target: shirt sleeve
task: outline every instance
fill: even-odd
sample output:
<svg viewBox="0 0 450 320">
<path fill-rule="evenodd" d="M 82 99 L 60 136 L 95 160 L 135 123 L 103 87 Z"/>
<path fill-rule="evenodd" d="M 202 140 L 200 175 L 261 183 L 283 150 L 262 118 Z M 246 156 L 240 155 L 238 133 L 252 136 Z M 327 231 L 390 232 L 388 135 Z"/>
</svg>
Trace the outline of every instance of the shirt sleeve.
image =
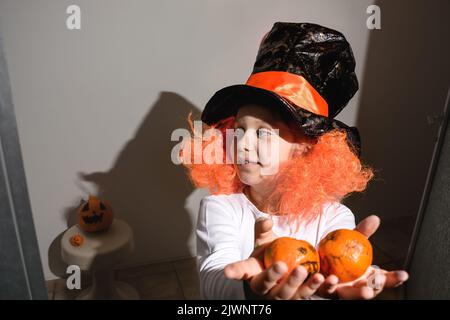
<svg viewBox="0 0 450 320">
<path fill-rule="evenodd" d="M 227 264 L 242 260 L 242 256 L 240 240 L 240 223 L 238 217 L 234 214 L 232 206 L 211 197 L 205 197 L 201 201 L 197 223 L 196 233 L 197 237 L 197 253 L 200 283 L 201 296 L 205 299 L 245 299 L 244 290 L 242 281 L 232 280 L 226 278 L 224 274 L 224 268 Z"/>
<path fill-rule="evenodd" d="M 326 215 L 325 224 L 323 230 L 321 234 L 320 239 L 324 238 L 327 234 L 335 230 L 342 229 L 348 229 L 353 230 L 355 227 L 355 218 L 351 210 L 346 206 L 340 203 L 334 203 L 327 208 Z"/>
</svg>

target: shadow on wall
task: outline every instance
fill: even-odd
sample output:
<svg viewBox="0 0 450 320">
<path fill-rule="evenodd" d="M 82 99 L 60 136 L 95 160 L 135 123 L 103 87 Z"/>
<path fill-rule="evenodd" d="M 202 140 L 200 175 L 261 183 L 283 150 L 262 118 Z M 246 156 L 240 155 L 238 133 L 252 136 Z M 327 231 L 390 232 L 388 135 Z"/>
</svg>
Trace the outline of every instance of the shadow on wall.
<svg viewBox="0 0 450 320">
<path fill-rule="evenodd" d="M 170 92 L 162 92 L 137 131 L 135 137 L 128 142 L 117 158 L 112 168 L 105 172 L 80 173 L 80 180 L 93 183 L 97 188 L 97 196 L 110 202 L 116 217 L 124 220 L 129 223 L 134 232 L 135 242 L 135 253 L 125 265 L 149 263 L 156 257 L 161 260 L 185 257 L 191 255 L 187 245 L 193 226 L 188 212 L 185 208 L 186 199 L 194 190 L 183 167 L 172 163 L 171 158 L 172 147 L 178 143 L 170 141 L 172 131 L 178 128 L 187 128 L 187 116 L 192 110 L 194 119 L 198 119 L 200 113 L 196 107 L 178 94 Z M 52 243 L 49 249 L 49 265 L 52 272 L 56 275 L 62 277 L 66 276 L 66 265 L 61 258 L 60 234 Z M 76 206 L 66 208 L 65 213 L 69 227 L 76 223 Z"/>
<path fill-rule="evenodd" d="M 417 214 L 436 138 L 439 123 L 429 124 L 426 116 L 440 114 L 443 110 L 448 85 L 450 65 L 449 34 L 450 26 L 446 16 L 450 9 L 450 3 L 446 1 L 437 1 L 431 5 L 428 1 L 420 0 L 411 4 L 406 1 L 378 1 L 377 5 L 381 7 L 381 30 L 370 30 L 370 38 L 364 70 L 364 77 L 359 81 L 362 85 L 359 112 L 356 125 L 360 130 L 362 141 L 362 156 L 365 163 L 375 168 L 377 178 L 370 183 L 368 189 L 362 194 L 356 194 L 344 201 L 354 212 L 358 221 L 372 213 L 381 216 L 382 224 L 374 239 L 385 243 L 388 251 L 394 252 L 399 258 L 403 258 L 406 254 L 415 219 Z M 397 223 L 398 230 L 391 230 L 383 234 L 383 222 L 388 223 L 396 218 L 403 219 L 401 224 Z M 408 235 L 401 239 L 401 233 Z"/>
</svg>

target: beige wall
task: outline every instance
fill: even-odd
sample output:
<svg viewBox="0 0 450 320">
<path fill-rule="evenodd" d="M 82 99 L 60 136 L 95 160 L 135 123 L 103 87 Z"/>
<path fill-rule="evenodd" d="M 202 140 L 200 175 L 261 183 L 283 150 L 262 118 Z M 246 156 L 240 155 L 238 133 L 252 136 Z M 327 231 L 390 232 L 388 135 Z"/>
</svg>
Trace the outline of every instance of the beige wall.
<svg viewBox="0 0 450 320">
<path fill-rule="evenodd" d="M 401 216 L 415 216 L 418 210 L 440 122 L 428 123 L 428 117 L 438 116 L 442 113 L 450 83 L 450 22 L 446 14 L 450 11 L 450 2 L 446 0 L 429 2 L 421 0 L 412 2 L 404 1 L 376 1 L 382 9 L 382 29 L 371 33 L 360 93 L 358 113 L 356 122 L 362 134 L 364 158 L 377 169 L 377 178 L 364 193 L 348 200 L 348 205 L 362 217 L 375 212 L 385 219 Z"/>
<path fill-rule="evenodd" d="M 351 43 L 356 57 L 358 77 L 362 82 L 371 32 L 365 26 L 366 8 L 373 1 L 205 1 L 15 1 L 1 0 L 0 5 L 0 26 L 7 58 L 32 208 L 46 277 L 51 278 L 64 272 L 59 256 L 59 236 L 73 221 L 74 209 L 80 198 L 88 192 L 97 192 L 112 203 L 117 216 L 129 222 L 135 231 L 136 253 L 126 264 L 133 265 L 182 257 L 196 254 L 193 234 L 199 202 L 205 191 L 195 191 L 186 180 L 184 171 L 170 163 L 170 134 L 173 129 L 184 126 L 187 113 L 192 109 L 201 110 L 208 99 L 215 91 L 227 85 L 244 82 L 251 71 L 260 39 L 276 21 L 316 22 L 342 31 Z M 82 9 L 82 30 L 70 31 L 65 28 L 66 6 L 77 3 Z M 359 93 L 338 118 L 352 125 L 357 124 L 360 98 Z"/>
</svg>

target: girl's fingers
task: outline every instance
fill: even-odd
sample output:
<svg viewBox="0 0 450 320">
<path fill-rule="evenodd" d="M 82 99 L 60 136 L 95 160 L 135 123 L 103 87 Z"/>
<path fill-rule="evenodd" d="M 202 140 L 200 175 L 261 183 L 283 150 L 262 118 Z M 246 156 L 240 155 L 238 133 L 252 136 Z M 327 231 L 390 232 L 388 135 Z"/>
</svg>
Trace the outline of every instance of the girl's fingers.
<svg viewBox="0 0 450 320">
<path fill-rule="evenodd" d="M 400 285 L 404 282 L 408 280 L 409 276 L 407 272 L 402 270 L 398 270 L 396 271 L 392 271 L 385 273 L 386 279 L 385 287 L 390 288 L 396 287 Z"/>
<path fill-rule="evenodd" d="M 300 266 L 295 268 L 287 278 L 286 280 L 276 286 L 269 292 L 269 296 L 274 299 L 287 300 L 292 298 L 308 276 L 307 270 L 303 267 Z"/>
<path fill-rule="evenodd" d="M 334 294 L 337 288 L 339 281 L 338 277 L 334 275 L 329 275 L 324 281 L 319 289 L 321 295 L 324 296 L 328 296 Z"/>
<path fill-rule="evenodd" d="M 258 259 L 254 257 L 247 258 L 248 259 L 229 264 L 224 268 L 225 277 L 229 279 L 238 280 L 246 280 L 258 274 L 262 271 L 262 267 Z"/>
<path fill-rule="evenodd" d="M 386 275 L 381 273 L 375 273 L 372 277 L 368 278 L 367 282 L 366 282 L 365 286 L 367 286 L 374 290 L 375 295 L 378 295 L 384 288 L 386 283 L 386 279 L 387 279 Z"/>
<path fill-rule="evenodd" d="M 274 287 L 287 271 L 288 269 L 286 264 L 282 262 L 275 262 L 272 266 L 260 273 L 253 277 L 250 282 L 250 286 L 252 290 L 256 293 L 261 295 L 265 295 Z"/>
<path fill-rule="evenodd" d="M 331 275 L 326 278 L 325 283 L 324 289 L 325 289 L 327 293 L 331 294 L 334 293 L 335 289 L 336 289 L 339 282 L 339 281 L 338 277 L 334 275 Z"/>
<path fill-rule="evenodd" d="M 341 286 L 343 287 L 339 287 L 336 289 L 338 296 L 342 299 L 354 300 L 357 299 L 371 299 L 375 297 L 375 293 L 373 289 L 367 286 L 358 287 L 346 286 Z"/>
<path fill-rule="evenodd" d="M 295 295 L 296 299 L 303 299 L 311 297 L 319 288 L 325 280 L 322 274 L 318 273 L 317 273 L 313 275 L 302 285 L 298 289 Z"/>
<path fill-rule="evenodd" d="M 346 285 L 338 286 L 337 291 L 339 297 L 343 299 L 372 299 L 382 291 L 385 286 L 386 280 L 387 278 L 385 274 L 379 273 L 373 273 L 366 279 L 362 279 L 356 282 L 352 285 Z"/>
</svg>

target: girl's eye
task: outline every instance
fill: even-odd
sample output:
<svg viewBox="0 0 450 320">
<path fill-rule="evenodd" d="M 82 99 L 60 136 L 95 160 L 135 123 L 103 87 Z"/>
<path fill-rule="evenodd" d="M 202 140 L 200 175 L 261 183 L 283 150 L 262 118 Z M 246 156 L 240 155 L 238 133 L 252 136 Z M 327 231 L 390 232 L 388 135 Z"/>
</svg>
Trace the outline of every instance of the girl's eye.
<svg viewBox="0 0 450 320">
<path fill-rule="evenodd" d="M 263 137 L 267 137 L 273 134 L 272 133 L 270 130 L 266 129 L 259 129 L 258 132 L 258 137 L 261 138 Z"/>
</svg>

